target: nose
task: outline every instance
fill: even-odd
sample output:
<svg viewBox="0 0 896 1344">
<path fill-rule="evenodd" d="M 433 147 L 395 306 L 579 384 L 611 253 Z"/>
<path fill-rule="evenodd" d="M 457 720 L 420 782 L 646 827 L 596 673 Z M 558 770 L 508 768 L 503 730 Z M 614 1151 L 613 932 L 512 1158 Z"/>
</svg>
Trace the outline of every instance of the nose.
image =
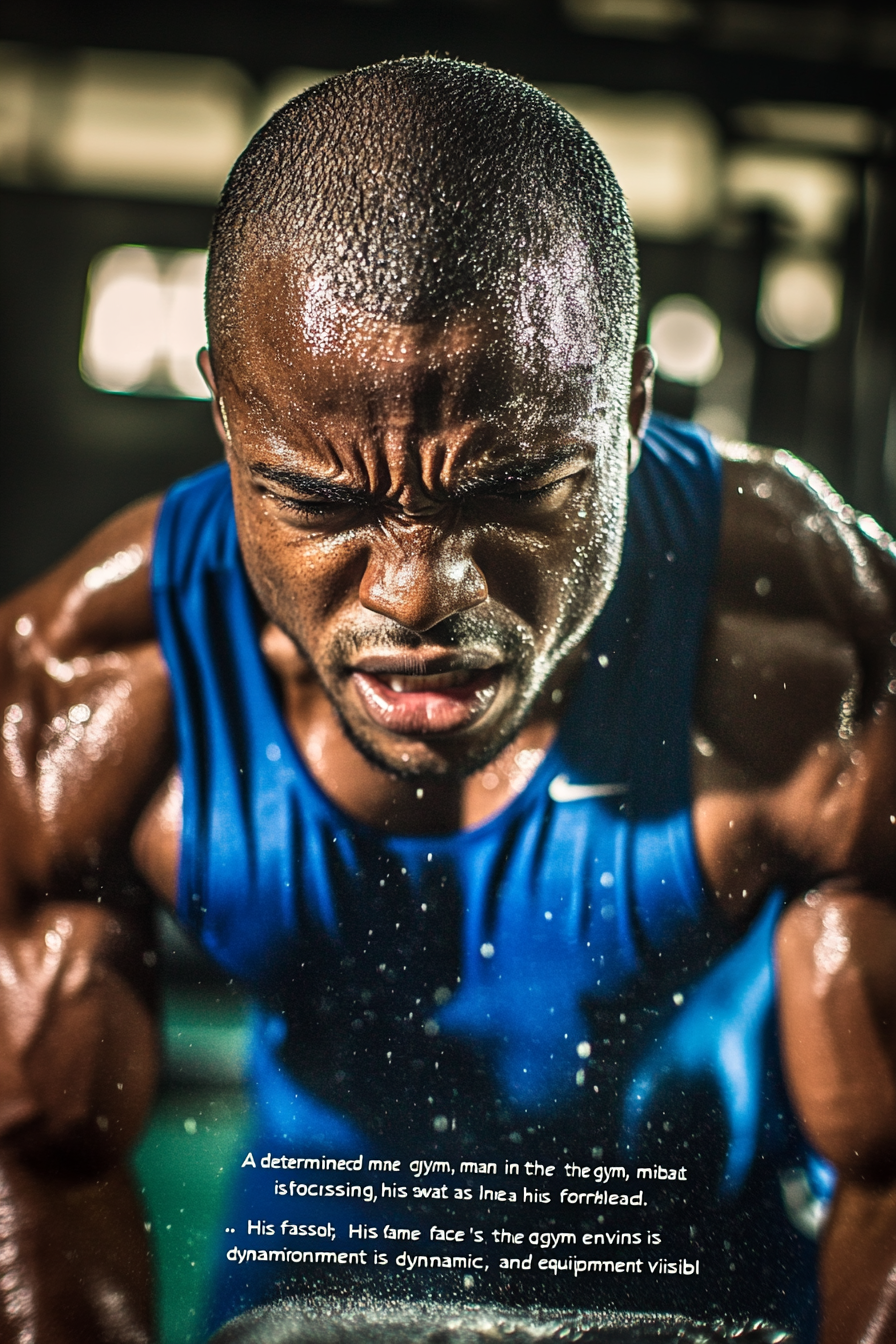
<svg viewBox="0 0 896 1344">
<path fill-rule="evenodd" d="M 433 525 L 418 523 L 381 535 L 371 551 L 359 592 L 361 604 L 367 609 L 387 617 L 415 633 L 424 633 L 451 616 L 480 605 L 487 600 L 488 590 L 485 578 L 458 536 Z"/>
</svg>

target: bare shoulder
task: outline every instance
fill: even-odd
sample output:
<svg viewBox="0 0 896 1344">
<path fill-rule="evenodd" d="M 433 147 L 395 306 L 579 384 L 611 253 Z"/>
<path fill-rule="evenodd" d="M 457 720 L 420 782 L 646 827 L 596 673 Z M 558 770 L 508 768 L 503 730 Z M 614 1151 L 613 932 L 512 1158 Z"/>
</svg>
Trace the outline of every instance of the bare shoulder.
<svg viewBox="0 0 896 1344">
<path fill-rule="evenodd" d="M 896 546 L 872 519 L 855 514 L 816 471 L 786 452 L 741 445 L 723 445 L 723 509 L 718 565 L 705 636 L 695 716 L 695 789 L 706 836 L 726 829 L 731 834 L 726 846 L 718 837 L 703 840 L 718 875 L 736 858 L 738 894 L 759 892 L 765 884 L 758 870 L 760 852 L 766 874 L 804 884 L 825 870 L 848 869 L 857 861 L 860 835 L 871 844 L 863 861 L 868 870 L 887 862 L 891 841 L 893 727 L 896 678 Z"/>
<path fill-rule="evenodd" d="M 137 504 L 107 522 L 52 571 L 0 605 L 0 711 L 2 715 L 2 758 L 0 762 L 0 911 L 33 888 L 70 896 L 67 886 L 115 852 L 126 850 L 128 834 L 172 756 L 167 676 L 155 638 L 150 581 L 153 535 L 160 501 L 152 499 Z"/>
<path fill-rule="evenodd" d="M 871 517 L 854 512 L 818 472 L 786 451 L 716 441 L 723 460 L 723 512 L 716 600 L 719 607 L 822 619 L 853 633 L 859 640 L 892 634 L 896 618 L 896 543 Z"/>
</svg>

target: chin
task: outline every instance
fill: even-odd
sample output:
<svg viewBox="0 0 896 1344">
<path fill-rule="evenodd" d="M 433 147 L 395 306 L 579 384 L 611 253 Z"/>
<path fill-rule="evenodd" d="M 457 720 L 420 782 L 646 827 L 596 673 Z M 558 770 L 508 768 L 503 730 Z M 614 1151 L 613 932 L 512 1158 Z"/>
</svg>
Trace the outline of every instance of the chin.
<svg viewBox="0 0 896 1344">
<path fill-rule="evenodd" d="M 350 721 L 336 705 L 344 731 L 358 751 L 372 764 L 390 775 L 407 780 L 463 780 L 491 763 L 517 735 L 525 719 L 525 712 L 494 725 L 480 725 L 478 730 L 463 734 L 436 734 L 423 738 L 390 734 Z"/>
</svg>

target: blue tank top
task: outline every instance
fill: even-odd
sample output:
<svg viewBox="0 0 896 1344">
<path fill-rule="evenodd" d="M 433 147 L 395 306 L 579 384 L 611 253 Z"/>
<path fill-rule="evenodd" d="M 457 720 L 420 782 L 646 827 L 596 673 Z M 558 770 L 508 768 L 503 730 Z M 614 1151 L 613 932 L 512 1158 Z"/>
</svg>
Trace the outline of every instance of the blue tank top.
<svg viewBox="0 0 896 1344">
<path fill-rule="evenodd" d="M 691 825 L 690 743 L 695 674 L 718 542 L 721 465 L 706 433 L 655 414 L 631 481 L 620 576 L 589 637 L 589 655 L 553 744 L 525 788 L 502 812 L 472 830 L 428 837 L 387 834 L 346 817 L 315 783 L 285 726 L 277 684 L 258 647 L 264 619 L 241 562 L 227 468 L 222 464 L 173 487 L 159 515 L 152 572 L 158 629 L 171 680 L 184 791 L 178 914 L 219 964 L 249 987 L 258 1005 L 253 1067 L 257 1112 L 253 1155 L 363 1157 L 365 1176 L 309 1185 L 306 1171 L 247 1168 L 238 1184 L 232 1227 L 265 1220 L 331 1225 L 334 1245 L 358 1253 L 361 1226 L 375 1229 L 364 1259 L 349 1260 L 354 1281 L 385 1297 L 457 1293 L 464 1282 L 489 1301 L 768 1317 L 812 1337 L 815 1250 L 807 1236 L 826 1174 L 797 1137 L 780 1077 L 774 1027 L 771 938 L 781 894 L 773 894 L 746 936 L 733 947 L 701 878 Z M 327 1287 L 311 1262 L 225 1261 L 218 1317 L 279 1293 Z M 463 1225 L 470 1235 L 449 1269 L 429 1241 L 411 1247 L 423 1270 L 371 1268 L 390 1217 L 411 1226 Z M 617 1232 L 633 1270 L 574 1269 L 575 1258 L 604 1267 Z M 570 1267 L 537 1270 L 557 1230 L 573 1238 L 560 1243 Z M 396 1178 L 369 1177 L 370 1162 L 401 1164 Z M 413 1180 L 411 1159 L 453 1176 Z M 643 1190 L 644 1205 L 608 1197 Z M 499 1178 L 505 1197 L 482 1198 Z"/>
</svg>

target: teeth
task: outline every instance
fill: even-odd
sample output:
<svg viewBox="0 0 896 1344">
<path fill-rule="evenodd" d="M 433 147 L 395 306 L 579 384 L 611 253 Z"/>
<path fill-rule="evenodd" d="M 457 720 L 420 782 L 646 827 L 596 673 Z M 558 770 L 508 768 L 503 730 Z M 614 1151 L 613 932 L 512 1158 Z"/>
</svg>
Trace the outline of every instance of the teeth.
<svg viewBox="0 0 896 1344">
<path fill-rule="evenodd" d="M 391 676 L 384 679 L 391 690 L 397 693 L 405 693 L 435 691 L 466 684 L 471 680 L 472 673 L 466 670 L 456 670 L 443 673 L 417 676 Z"/>
</svg>

